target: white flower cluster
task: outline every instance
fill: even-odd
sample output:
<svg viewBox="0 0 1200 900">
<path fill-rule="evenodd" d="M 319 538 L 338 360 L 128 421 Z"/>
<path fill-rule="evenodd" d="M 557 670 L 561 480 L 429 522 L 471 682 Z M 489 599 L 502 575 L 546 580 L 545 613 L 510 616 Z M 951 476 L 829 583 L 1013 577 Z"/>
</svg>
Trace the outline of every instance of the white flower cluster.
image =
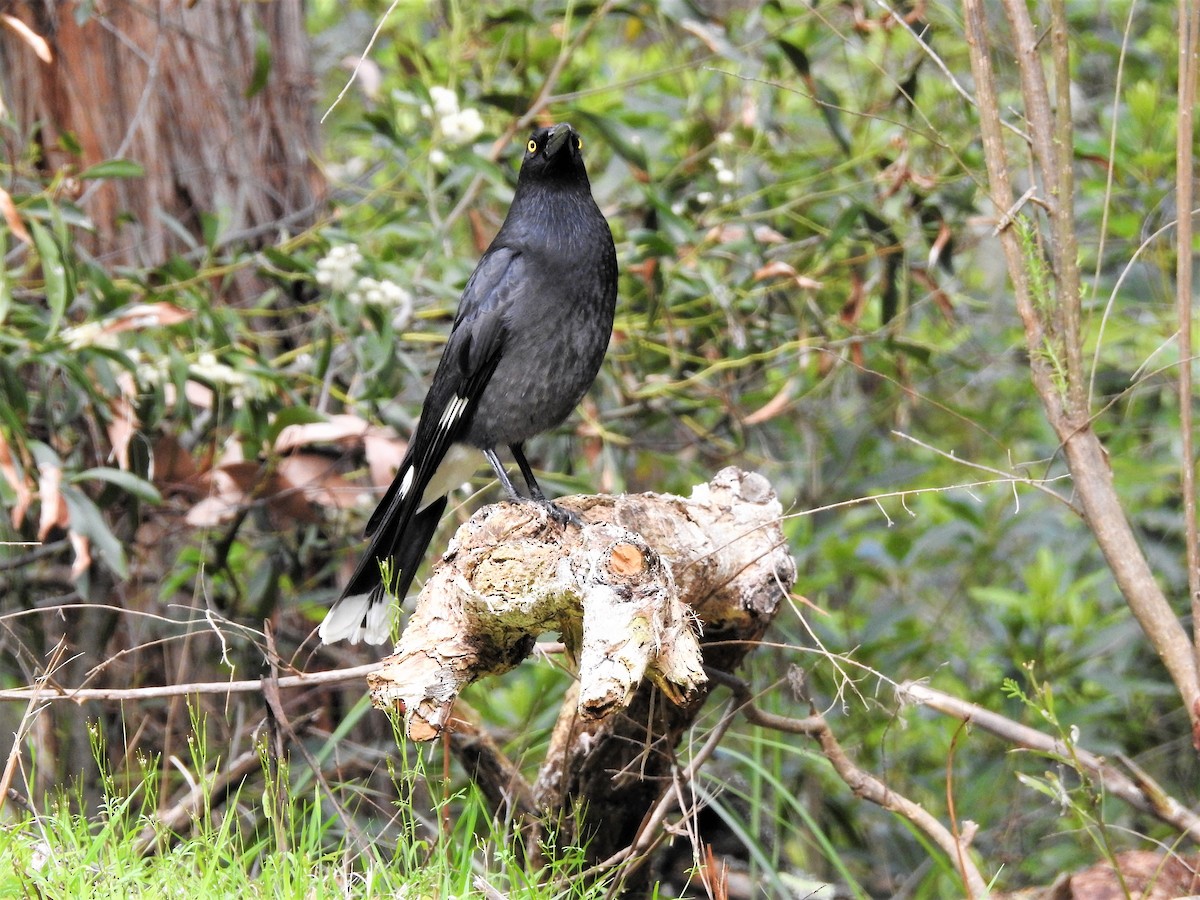
<svg viewBox="0 0 1200 900">
<path fill-rule="evenodd" d="M 223 385 L 231 387 L 244 387 L 248 381 L 247 375 L 218 360 L 214 353 L 206 351 L 199 354 L 197 360 L 189 366 L 189 374 L 197 378 L 203 379 L 216 385 Z"/>
<path fill-rule="evenodd" d="M 474 108 L 460 108 L 458 98 L 454 91 L 446 87 L 433 86 L 429 92 L 433 107 L 423 107 L 422 111 L 428 118 L 436 117 L 441 134 L 448 141 L 454 144 L 467 144 L 473 142 L 484 130 L 484 123 L 480 112 Z"/>
<path fill-rule="evenodd" d="M 149 386 L 168 382 L 170 371 L 170 358 L 165 353 L 149 356 L 135 347 L 126 351 L 126 355 L 135 367 L 135 380 L 142 385 Z"/>
<path fill-rule="evenodd" d="M 717 182 L 722 185 L 730 185 L 736 182 L 737 178 L 735 172 L 727 167 L 724 161 L 719 157 L 714 156 L 710 158 L 710 163 L 715 171 Z"/>
<path fill-rule="evenodd" d="M 356 268 L 364 260 L 356 244 L 345 244 L 331 247 L 327 254 L 316 262 L 316 282 L 338 293 L 343 293 L 351 289 L 357 280 Z"/>
<path fill-rule="evenodd" d="M 332 247 L 329 251 L 316 265 L 316 281 L 336 293 L 343 294 L 353 307 L 371 306 L 391 310 L 393 326 L 398 329 L 403 329 L 411 322 L 413 313 L 413 299 L 410 292 L 393 281 L 358 275 L 357 268 L 363 261 L 363 257 L 356 244 L 345 244 Z"/>
<path fill-rule="evenodd" d="M 98 347 L 104 349 L 116 349 L 118 345 L 117 335 L 102 322 L 92 320 L 65 329 L 60 333 L 70 349 L 77 350 L 89 347 Z"/>
<path fill-rule="evenodd" d="M 393 310 L 392 324 L 395 328 L 402 329 L 408 325 L 412 318 L 413 308 L 413 298 L 409 291 L 392 281 L 364 277 L 359 279 L 356 286 L 347 295 L 351 303 L 357 306 L 369 305 Z"/>
</svg>

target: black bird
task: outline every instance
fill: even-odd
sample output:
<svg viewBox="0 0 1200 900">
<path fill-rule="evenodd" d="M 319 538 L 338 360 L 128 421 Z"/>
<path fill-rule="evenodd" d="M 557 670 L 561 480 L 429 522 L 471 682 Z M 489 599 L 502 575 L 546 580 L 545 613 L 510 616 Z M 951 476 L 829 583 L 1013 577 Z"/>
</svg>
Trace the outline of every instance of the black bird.
<svg viewBox="0 0 1200 900">
<path fill-rule="evenodd" d="M 524 478 L 532 501 L 545 506 L 560 523 L 572 518 L 545 498 L 523 453 L 522 442 L 563 422 L 593 383 L 610 340 L 616 302 L 617 264 L 610 228 L 592 196 L 577 132 L 566 123 L 535 130 L 529 138 L 509 213 L 466 285 L 450 334 L 423 405 L 419 423 L 395 477 L 365 528 L 371 542 L 344 591 L 319 627 L 320 640 L 382 643 L 389 635 L 387 586 L 403 601 L 447 503 L 447 492 L 469 478 L 477 464 L 472 448 L 481 449 L 509 497 L 522 502 L 495 452 L 507 444 Z"/>
</svg>

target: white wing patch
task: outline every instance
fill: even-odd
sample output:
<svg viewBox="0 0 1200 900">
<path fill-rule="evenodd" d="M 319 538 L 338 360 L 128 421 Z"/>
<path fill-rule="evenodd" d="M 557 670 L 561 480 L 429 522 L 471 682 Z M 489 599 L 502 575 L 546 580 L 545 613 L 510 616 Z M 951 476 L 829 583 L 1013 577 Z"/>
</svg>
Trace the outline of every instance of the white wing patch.
<svg viewBox="0 0 1200 900">
<path fill-rule="evenodd" d="M 410 465 L 403 478 L 399 490 L 399 497 L 405 497 L 412 485 L 415 472 L 415 468 Z"/>
<path fill-rule="evenodd" d="M 452 401 L 448 404 L 439 422 L 439 428 L 444 431 L 449 430 L 459 420 L 466 409 L 469 402 L 468 398 L 461 397 L 456 395 Z"/>
</svg>

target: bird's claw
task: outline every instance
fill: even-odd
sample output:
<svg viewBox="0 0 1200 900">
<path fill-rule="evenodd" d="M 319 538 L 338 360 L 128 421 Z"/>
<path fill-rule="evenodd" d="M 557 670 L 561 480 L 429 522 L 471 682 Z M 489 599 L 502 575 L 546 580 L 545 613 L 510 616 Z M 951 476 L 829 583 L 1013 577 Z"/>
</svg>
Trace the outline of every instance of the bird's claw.
<svg viewBox="0 0 1200 900">
<path fill-rule="evenodd" d="M 580 529 L 584 525 L 583 521 L 578 514 L 573 511 L 561 507 L 549 500 L 538 501 L 539 503 L 551 518 L 558 524 L 563 527 L 570 525 Z"/>
</svg>

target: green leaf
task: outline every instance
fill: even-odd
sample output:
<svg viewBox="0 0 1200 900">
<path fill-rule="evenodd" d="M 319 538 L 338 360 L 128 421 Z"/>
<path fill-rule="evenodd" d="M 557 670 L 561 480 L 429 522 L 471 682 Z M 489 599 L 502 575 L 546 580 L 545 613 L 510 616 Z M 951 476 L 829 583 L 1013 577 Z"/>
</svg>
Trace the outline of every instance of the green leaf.
<svg viewBox="0 0 1200 900">
<path fill-rule="evenodd" d="M 87 537 L 106 564 L 115 574 L 122 578 L 128 577 L 128 563 L 121 543 L 108 526 L 101 512 L 94 502 L 81 491 L 64 483 L 61 490 L 70 514 L 70 529 Z"/>
<path fill-rule="evenodd" d="M 58 135 L 58 144 L 60 148 L 69 154 L 74 155 L 81 155 L 83 151 L 82 146 L 72 131 L 61 131 Z"/>
<path fill-rule="evenodd" d="M 145 176 L 145 169 L 141 164 L 133 160 L 121 158 L 117 158 L 104 161 L 90 167 L 79 174 L 78 178 L 82 180 L 89 180 L 111 178 L 137 178 Z"/>
<path fill-rule="evenodd" d="M 807 54 L 804 50 L 795 44 L 785 39 L 777 39 L 776 43 L 784 53 L 801 76 L 805 78 L 809 77 L 811 69 Z"/>
<path fill-rule="evenodd" d="M 134 474 L 123 470 L 104 467 L 95 467 L 76 473 L 69 478 L 72 483 L 78 483 L 89 480 L 100 481 L 112 484 L 144 500 L 154 503 L 159 503 L 162 499 L 161 494 L 153 484 Z"/>
<path fill-rule="evenodd" d="M 266 35 L 260 32 L 257 36 L 255 47 L 254 66 L 245 94 L 246 99 L 252 98 L 262 91 L 266 84 L 270 73 L 271 65 L 270 43 Z"/>
<path fill-rule="evenodd" d="M 94 224 L 78 206 L 60 199 L 50 203 L 45 196 L 34 196 L 22 205 L 22 215 L 26 220 L 33 219 L 54 224 L 63 224 L 79 228 L 91 232 L 95 230 Z"/>
<path fill-rule="evenodd" d="M 381 113 L 373 112 L 367 112 L 362 115 L 363 120 L 373 128 L 378 133 L 394 143 L 401 143 L 400 137 L 396 130 L 395 125 L 391 117 Z"/>
<path fill-rule="evenodd" d="M 531 98 L 528 94 L 508 92 L 485 92 L 479 96 L 479 102 L 495 107 L 513 115 L 519 116 L 529 109 L 531 102 Z"/>
<path fill-rule="evenodd" d="M 46 299 L 50 312 L 50 319 L 47 325 L 46 338 L 52 337 L 57 331 L 69 299 L 69 280 L 59 247 L 52 234 L 36 221 L 30 221 L 29 226 L 41 263 Z"/>
<path fill-rule="evenodd" d="M 285 253 L 274 247 L 268 245 L 261 248 L 260 252 L 263 258 L 278 271 L 284 273 L 307 273 L 312 270 L 301 260 Z"/>
<path fill-rule="evenodd" d="M 898 352 L 913 358 L 923 364 L 928 364 L 933 357 L 935 348 L 902 338 L 894 338 L 889 341 L 889 345 Z"/>
</svg>

